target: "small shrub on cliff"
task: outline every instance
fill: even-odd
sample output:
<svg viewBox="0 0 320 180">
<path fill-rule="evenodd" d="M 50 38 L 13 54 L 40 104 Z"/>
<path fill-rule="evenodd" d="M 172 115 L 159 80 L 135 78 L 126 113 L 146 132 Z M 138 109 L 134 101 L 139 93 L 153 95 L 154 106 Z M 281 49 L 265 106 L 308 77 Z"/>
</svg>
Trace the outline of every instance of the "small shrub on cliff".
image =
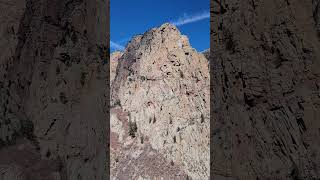
<svg viewBox="0 0 320 180">
<path fill-rule="evenodd" d="M 135 135 L 135 134 L 137 131 L 137 126 L 136 122 L 129 121 L 129 135 L 133 138 L 137 137 Z"/>
</svg>

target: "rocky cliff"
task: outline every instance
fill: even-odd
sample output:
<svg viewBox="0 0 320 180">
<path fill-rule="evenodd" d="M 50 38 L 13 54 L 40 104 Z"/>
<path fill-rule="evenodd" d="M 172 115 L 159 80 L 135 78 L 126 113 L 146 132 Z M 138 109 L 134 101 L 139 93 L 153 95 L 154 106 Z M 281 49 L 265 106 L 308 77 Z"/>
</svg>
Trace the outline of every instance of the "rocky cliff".
<svg viewBox="0 0 320 180">
<path fill-rule="evenodd" d="M 208 62 L 204 55 L 198 52 L 190 46 L 187 36 L 181 35 L 177 28 L 170 24 L 164 24 L 132 39 L 127 46 L 123 54 L 116 53 L 110 57 L 117 57 L 118 64 L 113 76 L 115 77 L 111 88 L 111 102 L 112 106 L 111 113 L 111 177 L 115 179 L 189 179 L 208 179 L 209 175 L 209 129 L 210 125 L 209 118 L 209 69 Z"/>
<path fill-rule="evenodd" d="M 208 61 L 210 58 L 210 49 L 208 49 L 202 52 L 202 53 L 207 59 Z"/>
<path fill-rule="evenodd" d="M 0 0 L 0 32 L 1 36 L 0 45 L 2 51 L 0 55 L 0 162 L 0 179 L 33 179 L 37 180 L 50 179 L 72 180 L 77 179 L 106 179 L 106 118 L 106 104 L 105 94 L 107 78 L 107 74 L 103 67 L 103 63 L 107 49 L 107 0 L 92 1 L 88 0 L 79 1 L 53 0 L 38 1 L 34 0 Z"/>
<path fill-rule="evenodd" d="M 211 140 L 211 171 L 213 179 L 320 179 L 320 143 L 319 139 L 320 131 L 320 79 L 319 6 L 319 1 L 281 0 L 276 1 L 270 0 L 235 1 L 227 0 L 223 1 L 211 0 L 211 54 L 210 65 L 212 73 L 211 82 L 212 87 Z"/>
<path fill-rule="evenodd" d="M 111 85 L 113 81 L 114 81 L 116 73 L 118 63 L 120 58 L 123 54 L 122 52 L 118 51 L 115 52 L 110 55 L 110 81 Z"/>
</svg>

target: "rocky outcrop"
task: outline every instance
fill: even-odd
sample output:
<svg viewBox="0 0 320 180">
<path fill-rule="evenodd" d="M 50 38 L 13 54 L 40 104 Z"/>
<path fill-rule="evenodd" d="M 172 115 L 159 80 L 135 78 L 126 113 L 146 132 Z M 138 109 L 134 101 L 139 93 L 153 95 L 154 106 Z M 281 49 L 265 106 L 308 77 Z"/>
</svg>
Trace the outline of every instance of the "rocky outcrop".
<svg viewBox="0 0 320 180">
<path fill-rule="evenodd" d="M 123 55 L 123 53 L 119 51 L 115 51 L 117 52 L 113 52 L 110 56 L 110 79 L 111 85 L 115 77 L 118 63 L 119 58 Z"/>
<path fill-rule="evenodd" d="M 104 71 L 103 65 L 107 52 L 107 25 L 107 0 L 94 1 L 85 0 L 81 1 L 51 0 L 38 1 L 32 0 L 10 0 L 1 2 L 0 29 L 1 37 L 0 44 L 2 52 L 0 56 L 0 134 L 0 179 L 63 179 L 106 179 L 106 118 L 106 106 L 105 91 L 107 87 L 106 83 L 108 74 Z"/>
<path fill-rule="evenodd" d="M 212 73 L 211 82 L 212 87 L 211 140 L 212 179 L 320 179 L 320 144 L 318 140 L 320 133 L 320 97 L 319 93 L 320 73 L 320 45 L 317 31 L 316 8 L 319 3 L 315 1 L 282 0 L 278 1 L 221 1 L 211 0 L 211 54 L 210 65 Z"/>
<path fill-rule="evenodd" d="M 210 49 L 208 49 L 202 52 L 202 53 L 207 59 L 208 61 L 210 57 Z"/>
<path fill-rule="evenodd" d="M 178 29 L 170 24 L 164 24 L 132 39 L 128 44 L 123 54 L 119 59 L 115 77 L 111 89 L 112 104 L 111 115 L 111 176 L 115 179 L 153 179 L 157 178 L 172 179 L 208 179 L 209 175 L 209 73 L 208 62 L 203 54 L 197 52 L 190 45 L 186 36 L 181 35 Z"/>
</svg>

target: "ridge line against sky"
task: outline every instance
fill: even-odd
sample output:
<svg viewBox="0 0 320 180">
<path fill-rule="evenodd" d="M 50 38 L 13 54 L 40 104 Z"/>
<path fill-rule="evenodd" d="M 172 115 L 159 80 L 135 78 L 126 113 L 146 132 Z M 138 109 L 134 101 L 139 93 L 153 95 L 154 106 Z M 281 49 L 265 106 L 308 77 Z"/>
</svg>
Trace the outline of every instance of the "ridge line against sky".
<svg viewBox="0 0 320 180">
<path fill-rule="evenodd" d="M 111 48 L 114 48 L 116 50 L 121 50 L 121 51 L 125 49 L 125 47 L 117 43 L 110 40 L 110 44 Z"/>
<path fill-rule="evenodd" d="M 180 17 L 176 20 L 169 22 L 172 24 L 179 27 L 180 26 L 181 26 L 192 23 L 200 21 L 205 19 L 210 18 L 210 12 L 203 12 L 201 13 L 197 13 L 190 16 L 189 16 L 185 13 L 183 17 Z M 110 41 L 110 47 L 116 50 L 118 50 L 122 51 L 126 48 L 123 46 L 119 43 L 115 42 L 111 40 Z"/>
</svg>

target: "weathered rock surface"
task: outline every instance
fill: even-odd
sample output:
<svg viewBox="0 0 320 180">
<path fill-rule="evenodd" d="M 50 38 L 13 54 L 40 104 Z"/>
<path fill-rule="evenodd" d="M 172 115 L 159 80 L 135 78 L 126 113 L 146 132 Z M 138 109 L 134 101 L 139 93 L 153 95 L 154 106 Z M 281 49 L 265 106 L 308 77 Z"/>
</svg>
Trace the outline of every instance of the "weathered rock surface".
<svg viewBox="0 0 320 180">
<path fill-rule="evenodd" d="M 110 79 L 111 85 L 115 77 L 116 73 L 116 71 L 118 63 L 119 58 L 123 55 L 123 53 L 119 51 L 115 51 L 117 52 L 113 52 L 110 56 Z"/>
<path fill-rule="evenodd" d="M 189 178 L 196 179 L 209 179 L 209 71 L 208 62 L 204 55 L 195 51 L 190 45 L 186 36 L 181 35 L 179 31 L 174 25 L 165 24 L 160 27 L 154 28 L 142 35 L 134 37 L 129 43 L 123 54 L 118 60 L 118 64 L 111 92 L 112 99 L 111 122 L 111 179 L 185 179 Z"/>
<path fill-rule="evenodd" d="M 208 49 L 202 52 L 202 53 L 207 59 L 208 61 L 210 57 L 210 49 Z"/>
<path fill-rule="evenodd" d="M 81 1 L 51 0 L 38 1 L 34 0 L 0 0 L 0 31 L 1 35 L 0 46 L 2 51 L 0 57 L 0 168 L 0 179 L 71 179 L 106 179 L 106 115 L 105 111 L 107 103 L 105 97 L 107 74 L 103 69 L 104 51 L 108 50 L 107 43 L 107 21 L 106 17 L 107 11 L 107 0 L 94 1 L 86 0 Z"/>
<path fill-rule="evenodd" d="M 318 38 L 320 38 L 320 1 L 318 0 L 312 0 L 312 15 L 316 25 L 318 33 Z"/>
<path fill-rule="evenodd" d="M 317 35 L 319 1 L 282 0 L 276 1 L 259 0 L 245 1 L 221 1 L 211 0 L 211 56 L 210 62 L 212 73 L 211 82 L 213 94 L 212 98 L 211 149 L 212 179 L 320 179 L 320 174 L 320 120 L 320 53 L 319 32 Z"/>
</svg>

